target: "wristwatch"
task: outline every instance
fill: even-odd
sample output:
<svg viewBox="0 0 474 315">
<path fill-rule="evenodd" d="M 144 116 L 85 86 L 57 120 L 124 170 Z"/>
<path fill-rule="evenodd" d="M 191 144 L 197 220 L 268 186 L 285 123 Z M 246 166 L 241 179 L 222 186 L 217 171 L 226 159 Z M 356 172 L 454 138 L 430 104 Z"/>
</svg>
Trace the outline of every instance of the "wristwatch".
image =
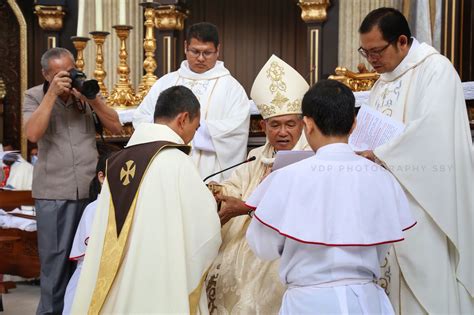
<svg viewBox="0 0 474 315">
<path fill-rule="evenodd" d="M 253 218 L 255 210 L 251 209 L 247 212 L 247 214 L 248 216 L 252 218 Z"/>
</svg>

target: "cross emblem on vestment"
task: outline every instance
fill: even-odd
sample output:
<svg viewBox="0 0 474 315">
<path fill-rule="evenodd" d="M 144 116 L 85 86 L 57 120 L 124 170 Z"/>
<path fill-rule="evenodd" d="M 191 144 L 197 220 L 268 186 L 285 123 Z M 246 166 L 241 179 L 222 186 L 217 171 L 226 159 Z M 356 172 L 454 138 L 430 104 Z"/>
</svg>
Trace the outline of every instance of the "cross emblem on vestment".
<svg viewBox="0 0 474 315">
<path fill-rule="evenodd" d="M 133 160 L 128 160 L 122 168 L 120 172 L 120 179 L 122 182 L 123 186 L 127 186 L 135 176 L 135 172 L 136 168 L 135 163 Z"/>
</svg>

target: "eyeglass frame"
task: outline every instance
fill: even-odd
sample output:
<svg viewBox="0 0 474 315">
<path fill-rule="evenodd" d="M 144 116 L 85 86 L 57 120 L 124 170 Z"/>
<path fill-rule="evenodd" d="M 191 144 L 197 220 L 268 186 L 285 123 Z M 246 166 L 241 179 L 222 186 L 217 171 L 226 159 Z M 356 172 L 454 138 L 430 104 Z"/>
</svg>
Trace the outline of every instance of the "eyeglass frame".
<svg viewBox="0 0 474 315">
<path fill-rule="evenodd" d="M 357 50 L 361 56 L 367 59 L 371 56 L 374 58 L 381 58 L 384 51 L 391 45 L 395 42 L 398 41 L 398 37 L 388 42 L 388 44 L 382 48 L 377 49 L 374 51 L 370 51 L 365 49 L 361 47 L 360 46 Z"/>
<path fill-rule="evenodd" d="M 217 53 L 217 50 L 210 52 L 212 51 L 200 51 L 196 49 L 192 48 L 191 49 L 187 48 L 186 49 L 186 53 L 188 53 L 189 52 L 193 58 L 198 58 L 201 56 L 205 59 L 207 59 L 211 57 L 212 55 Z"/>
</svg>

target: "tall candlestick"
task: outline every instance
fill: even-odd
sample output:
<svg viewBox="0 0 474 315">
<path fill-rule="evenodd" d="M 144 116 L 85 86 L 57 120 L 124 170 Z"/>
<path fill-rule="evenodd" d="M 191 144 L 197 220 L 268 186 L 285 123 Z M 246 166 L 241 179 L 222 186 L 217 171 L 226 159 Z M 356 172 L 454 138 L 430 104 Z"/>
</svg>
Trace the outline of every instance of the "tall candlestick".
<svg viewBox="0 0 474 315">
<path fill-rule="evenodd" d="M 98 31 L 102 31 L 103 29 L 103 23 L 102 4 L 102 0 L 95 0 L 95 5 L 96 23 L 96 30 Z"/>
<path fill-rule="evenodd" d="M 74 47 L 75 47 L 77 52 L 76 61 L 76 66 L 78 70 L 83 71 L 85 66 L 84 57 L 83 52 L 86 47 L 87 43 L 88 40 L 89 42 L 89 38 L 87 37 L 74 36 L 70 38 L 73 42 Z"/>
<path fill-rule="evenodd" d="M 104 60 L 103 47 L 106 37 L 110 33 L 101 31 L 96 31 L 94 32 L 90 32 L 96 45 L 96 67 L 94 71 L 94 76 L 97 80 L 99 85 L 102 96 L 106 98 L 108 97 L 108 92 L 106 86 L 105 88 L 104 80 L 107 74 L 103 67 Z"/>
<path fill-rule="evenodd" d="M 126 0 L 119 0 L 119 25 L 126 25 L 126 8 L 125 3 L 126 5 Z"/>
<path fill-rule="evenodd" d="M 107 99 L 107 103 L 112 106 L 124 107 L 136 105 L 135 93 L 131 85 L 129 77 L 130 69 L 127 63 L 127 58 L 128 56 L 126 44 L 126 40 L 128 37 L 130 31 L 134 27 L 126 25 L 116 25 L 112 26 L 116 31 L 117 35 L 120 40 L 120 48 L 119 57 L 120 61 L 117 70 L 119 77 L 119 81 L 115 84 L 114 88 L 109 95 Z"/>
<path fill-rule="evenodd" d="M 84 0 L 79 0 L 78 3 L 78 11 L 77 30 L 76 35 L 79 36 L 83 36 L 84 34 L 84 25 L 85 9 L 85 5 Z"/>
<path fill-rule="evenodd" d="M 136 99 L 137 104 L 141 103 L 143 99 L 146 95 L 158 78 L 153 74 L 157 67 L 157 64 L 155 59 L 156 41 L 154 34 L 154 22 L 155 10 L 159 5 L 158 3 L 145 2 L 139 4 L 145 8 L 144 13 L 145 21 L 144 23 L 146 30 L 143 46 L 145 53 L 146 58 L 144 61 L 143 66 L 146 72 L 146 73 L 142 78 L 141 82 L 137 90 Z"/>
</svg>

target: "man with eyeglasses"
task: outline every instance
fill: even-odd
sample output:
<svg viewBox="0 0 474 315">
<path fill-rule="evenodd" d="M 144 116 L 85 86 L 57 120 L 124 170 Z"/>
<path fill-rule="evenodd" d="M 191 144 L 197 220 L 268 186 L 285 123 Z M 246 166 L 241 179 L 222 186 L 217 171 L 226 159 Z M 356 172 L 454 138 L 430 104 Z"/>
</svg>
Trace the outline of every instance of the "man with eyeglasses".
<svg viewBox="0 0 474 315">
<path fill-rule="evenodd" d="M 404 188 L 418 224 L 417 228 L 406 232 L 406 241 L 395 244 L 387 258 L 387 291 L 397 314 L 474 314 L 474 257 L 473 253 L 474 165 L 471 134 L 468 122 L 465 100 L 460 79 L 450 61 L 432 47 L 413 38 L 406 19 L 399 11 L 391 8 L 380 8 L 369 13 L 359 28 L 361 46 L 358 50 L 381 76 L 372 89 L 369 102 L 373 108 L 405 124 L 405 129 L 402 134 L 372 151 L 360 152 L 366 157 L 383 165 L 390 170 Z"/>
<path fill-rule="evenodd" d="M 160 93 L 167 88 L 176 85 L 182 85 L 191 89 L 198 99 L 201 105 L 201 117 L 200 126 L 193 140 L 191 156 L 197 167 L 202 178 L 240 162 L 244 160 L 246 156 L 250 113 L 248 98 L 244 89 L 225 67 L 223 62 L 218 60 L 220 48 L 217 26 L 204 22 L 191 25 L 184 43 L 186 59 L 181 64 L 179 69 L 164 76 L 155 83 L 140 105 L 134 113 L 133 124 L 135 128 L 143 122 L 152 122 L 154 107 Z M 220 182 L 229 176 L 231 172 L 228 171 L 222 174 L 214 176 L 211 180 Z"/>
<path fill-rule="evenodd" d="M 38 250 L 41 266 L 41 297 L 36 314 L 62 314 L 65 289 L 74 269 L 74 263 L 69 261 L 69 254 L 76 229 L 89 196 L 89 183 L 95 175 L 95 166 L 97 161 L 96 134 L 92 113 L 92 108 L 104 126 L 111 131 L 117 133 L 122 129 L 117 113 L 106 105 L 102 97 L 98 94 L 93 100 L 87 99 L 76 90 L 72 89 L 69 71 L 75 68 L 74 58 L 69 50 L 60 47 L 50 49 L 44 53 L 41 59 L 42 72 L 45 82 L 26 91 L 22 110 L 25 123 L 25 132 L 29 141 L 38 144 L 38 161 L 35 165 L 33 175 L 32 194 L 35 200 L 38 236 Z"/>
</svg>

